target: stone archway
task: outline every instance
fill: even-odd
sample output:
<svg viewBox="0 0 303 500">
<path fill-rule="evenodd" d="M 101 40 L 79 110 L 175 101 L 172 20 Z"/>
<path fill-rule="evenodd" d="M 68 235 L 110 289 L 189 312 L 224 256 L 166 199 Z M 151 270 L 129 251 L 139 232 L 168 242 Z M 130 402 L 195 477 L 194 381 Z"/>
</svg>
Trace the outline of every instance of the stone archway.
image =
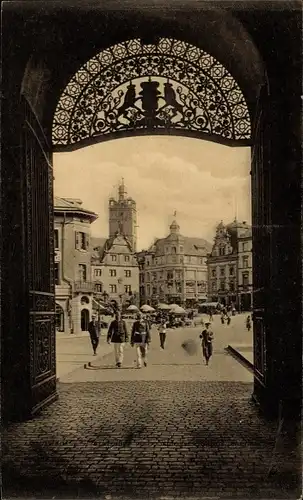
<svg viewBox="0 0 303 500">
<path fill-rule="evenodd" d="M 252 172 L 255 197 L 255 218 L 257 222 L 253 237 L 257 255 L 255 263 L 257 288 L 254 300 L 258 308 L 257 342 L 259 357 L 255 388 L 257 397 L 263 406 L 270 405 L 276 410 L 280 403 L 301 400 L 300 384 L 296 378 L 301 369 L 301 316 L 294 313 L 294 308 L 300 312 L 300 276 L 299 250 L 301 236 L 299 228 L 300 196 L 300 174 L 297 166 L 300 162 L 300 119 L 297 102 L 301 93 L 300 51 L 293 40 L 293 35 L 301 40 L 297 25 L 297 12 L 285 4 L 285 11 L 251 11 L 248 4 L 228 11 L 222 2 L 211 9 L 202 2 L 188 2 L 188 7 L 181 8 L 169 0 L 166 10 L 148 0 L 146 8 L 134 3 L 132 12 L 121 11 L 109 1 L 108 5 L 92 6 L 87 2 L 81 8 L 81 16 L 75 11 L 67 14 L 68 7 L 46 9 L 42 17 L 33 14 L 32 7 L 4 15 L 4 45 L 9 55 L 4 58 L 4 86 L 9 98 L 3 101 L 3 139 L 5 143 L 2 172 L 4 180 L 4 233 L 10 236 L 3 240 L 7 265 L 2 276 L 3 291 L 10 295 L 9 306 L 3 307 L 2 326 L 5 336 L 2 341 L 3 372 L 7 378 L 2 393 L 5 413 L 9 416 L 29 416 L 57 397 L 54 358 L 54 320 L 55 308 L 52 266 L 40 266 L 41 262 L 49 262 L 53 244 L 51 224 L 44 223 L 52 212 L 51 124 L 60 96 L 79 67 L 106 48 L 141 37 L 145 48 L 157 44 L 160 38 L 179 39 L 205 50 L 223 64 L 239 84 L 248 106 L 252 123 L 253 165 Z M 159 74 L 156 79 L 165 102 L 164 84 L 169 83 L 180 105 L 175 80 Z M 33 354 L 36 340 L 45 363 L 34 363 Z M 141 90 L 140 85 L 154 79 L 153 74 L 144 76 L 144 82 L 136 80 L 135 97 Z M 292 343 L 284 343 L 287 329 L 293 332 Z M 13 367 L 7 361 L 10 351 L 16 353 Z M 18 26 L 13 44 L 11 38 L 11 24 Z M 189 95 L 192 90 L 183 83 L 181 94 Z M 20 387 L 20 365 L 25 371 Z M 39 191 L 38 172 L 43 189 Z M 27 241 L 35 241 L 33 246 L 28 246 Z M 50 226 L 49 234 L 42 230 Z M 32 29 L 24 29 L 28 22 Z M 26 394 L 22 401 L 18 394 Z M 21 52 L 15 47 L 25 47 Z"/>
</svg>

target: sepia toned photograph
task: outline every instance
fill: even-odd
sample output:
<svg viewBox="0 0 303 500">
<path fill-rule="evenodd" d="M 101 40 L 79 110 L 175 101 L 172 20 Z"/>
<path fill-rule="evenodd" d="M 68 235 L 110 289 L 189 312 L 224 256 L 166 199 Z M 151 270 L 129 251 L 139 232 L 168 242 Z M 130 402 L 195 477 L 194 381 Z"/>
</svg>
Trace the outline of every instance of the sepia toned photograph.
<svg viewBox="0 0 303 500">
<path fill-rule="evenodd" d="M 2 1 L 1 210 L 1 486 L 3 498 L 128 500 L 269 499 L 294 500 L 302 497 L 302 222 L 302 4 L 296 0 L 23 0 Z"/>
</svg>

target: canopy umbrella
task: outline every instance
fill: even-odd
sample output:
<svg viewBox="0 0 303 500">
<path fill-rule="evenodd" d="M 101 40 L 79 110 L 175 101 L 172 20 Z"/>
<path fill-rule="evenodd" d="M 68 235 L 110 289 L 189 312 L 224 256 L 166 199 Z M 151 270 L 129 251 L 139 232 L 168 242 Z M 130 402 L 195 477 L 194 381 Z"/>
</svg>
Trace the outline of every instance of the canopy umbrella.
<svg viewBox="0 0 303 500">
<path fill-rule="evenodd" d="M 186 314 L 186 313 L 185 309 L 179 306 L 175 307 L 173 311 L 175 315 L 176 314 L 179 315 Z"/>
<path fill-rule="evenodd" d="M 139 311 L 138 307 L 134 305 L 130 305 L 126 310 L 132 312 L 137 312 Z"/>
<path fill-rule="evenodd" d="M 109 308 L 103 305 L 94 299 L 93 300 L 93 301 L 95 305 L 98 309 L 98 311 L 102 313 L 102 312 L 104 313 L 108 312 L 108 310 Z"/>
<path fill-rule="evenodd" d="M 176 308 L 181 307 L 177 304 L 173 303 L 174 304 L 169 304 L 169 309 L 172 311 L 174 311 Z"/>
<path fill-rule="evenodd" d="M 170 306 L 164 303 L 160 303 L 159 305 L 158 303 L 157 309 L 162 310 L 169 310 L 170 308 Z"/>
<path fill-rule="evenodd" d="M 154 308 L 147 304 L 145 304 L 141 306 L 141 311 L 146 312 L 154 312 L 155 310 Z"/>
</svg>

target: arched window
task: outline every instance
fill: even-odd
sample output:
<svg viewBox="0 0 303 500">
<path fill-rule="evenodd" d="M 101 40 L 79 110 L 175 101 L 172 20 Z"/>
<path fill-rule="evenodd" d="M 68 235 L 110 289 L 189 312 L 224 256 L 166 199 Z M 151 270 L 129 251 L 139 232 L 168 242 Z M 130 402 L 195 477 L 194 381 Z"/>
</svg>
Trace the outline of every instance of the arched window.
<svg viewBox="0 0 303 500">
<path fill-rule="evenodd" d="M 82 309 L 81 314 L 81 330 L 84 331 L 88 331 L 89 317 L 89 310 L 87 309 Z"/>
<path fill-rule="evenodd" d="M 83 296 L 81 299 L 81 305 L 89 304 L 90 301 L 88 297 L 87 296 Z"/>
<path fill-rule="evenodd" d="M 59 332 L 64 332 L 64 311 L 62 307 L 58 304 L 56 304 L 55 309 L 55 322 L 56 330 Z"/>
</svg>

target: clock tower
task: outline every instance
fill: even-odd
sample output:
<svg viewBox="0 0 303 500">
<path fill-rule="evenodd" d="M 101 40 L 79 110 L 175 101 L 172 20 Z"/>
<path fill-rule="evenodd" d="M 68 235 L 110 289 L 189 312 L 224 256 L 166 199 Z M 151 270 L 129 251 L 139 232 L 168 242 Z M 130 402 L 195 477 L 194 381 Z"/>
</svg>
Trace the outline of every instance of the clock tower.
<svg viewBox="0 0 303 500">
<path fill-rule="evenodd" d="M 111 198 L 109 200 L 109 237 L 112 237 L 119 233 L 125 236 L 131 245 L 133 252 L 136 252 L 137 240 L 137 217 L 136 202 L 131 198 L 127 196 L 126 188 L 125 187 L 124 180 L 123 178 L 118 188 L 118 200 Z"/>
</svg>

